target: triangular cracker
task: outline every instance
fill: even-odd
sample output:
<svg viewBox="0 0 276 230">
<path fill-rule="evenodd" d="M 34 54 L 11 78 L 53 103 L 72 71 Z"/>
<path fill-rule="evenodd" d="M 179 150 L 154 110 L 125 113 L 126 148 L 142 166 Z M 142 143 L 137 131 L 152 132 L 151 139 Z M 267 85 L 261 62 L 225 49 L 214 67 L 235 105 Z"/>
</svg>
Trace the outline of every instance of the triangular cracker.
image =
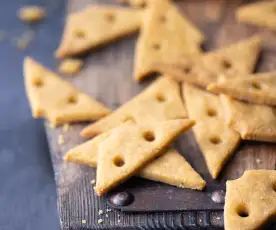
<svg viewBox="0 0 276 230">
<path fill-rule="evenodd" d="M 121 7 L 109 6 L 91 5 L 80 11 L 70 14 L 68 17 L 64 31 L 63 37 L 60 45 L 56 52 L 56 56 L 59 58 L 76 55 L 82 53 L 91 49 L 107 43 L 135 32 L 140 28 L 142 17 L 142 10 Z"/>
<path fill-rule="evenodd" d="M 195 189 L 202 190 L 205 186 L 205 182 L 200 176 L 190 165 L 184 158 L 184 157 L 173 148 L 169 148 L 166 152 L 148 164 L 143 167 L 136 175 L 150 180 L 158 181 L 179 187 Z M 96 167 L 97 163 L 98 149 L 99 144 L 108 136 L 110 132 L 106 132 L 72 149 L 66 154 L 64 158 L 65 160 L 88 165 L 92 167 Z"/>
<path fill-rule="evenodd" d="M 251 140 L 272 142 L 276 142 L 276 109 L 273 107 L 262 105 L 251 104 L 235 100 L 225 95 L 220 95 L 223 103 L 226 118 L 228 125 L 240 134 L 242 139 L 247 140 Z"/>
<path fill-rule="evenodd" d="M 138 81 L 143 79 L 150 74 L 155 72 L 154 63 L 166 60 L 170 60 L 170 55 L 176 55 L 200 53 L 200 45 L 204 38 L 200 31 L 184 17 L 170 0 L 159 0 L 157 4 L 151 4 L 146 13 L 144 19 L 143 28 L 136 46 L 134 78 Z"/>
<path fill-rule="evenodd" d="M 32 59 L 28 57 L 24 59 L 24 65 L 25 87 L 32 111 L 33 117 L 37 118 L 42 117 L 46 118 L 54 125 L 56 125 L 71 122 L 83 121 L 96 120 L 110 113 L 109 109 L 89 96 L 81 92 L 68 82 L 63 80 L 57 75 L 44 67 Z"/>
<path fill-rule="evenodd" d="M 243 100 L 249 102 L 259 104 L 264 104 L 269 105 L 276 106 L 276 97 L 275 93 L 276 89 L 276 72 L 270 72 L 266 73 L 261 73 L 252 75 L 240 76 L 236 75 L 235 79 L 221 81 L 217 83 L 212 84 L 208 86 L 208 90 L 212 92 L 225 94 L 237 99 Z"/>
<path fill-rule="evenodd" d="M 121 124 L 128 120 L 132 120 L 139 124 L 152 124 L 163 121 L 168 120 L 187 117 L 187 113 L 182 101 L 180 93 L 180 87 L 176 82 L 171 79 L 167 77 L 159 77 L 155 82 L 138 95 L 112 113 L 108 116 L 94 123 L 83 129 L 81 135 L 85 137 L 92 137 L 116 127 Z"/>
<path fill-rule="evenodd" d="M 197 122 L 193 129 L 194 134 L 197 142 L 204 156 L 209 171 L 213 178 L 217 178 L 225 163 L 232 155 L 235 150 L 239 144 L 240 140 L 239 134 L 229 128 L 228 127 L 225 121 L 224 112 L 222 105 L 221 105 L 219 97 L 188 84 L 183 84 L 184 97 L 185 99 L 189 117 Z"/>
<path fill-rule="evenodd" d="M 207 53 L 202 56 L 197 56 L 187 57 L 183 56 L 178 58 L 174 57 L 171 61 L 161 62 L 156 64 L 156 68 L 161 72 L 165 73 L 169 76 L 179 81 L 184 81 L 188 83 L 197 85 L 201 87 L 206 88 L 209 84 L 214 83 L 224 78 L 229 79 L 233 78 L 237 74 L 247 74 L 253 71 L 257 60 L 259 55 L 261 42 L 260 38 L 257 36 L 253 36 L 253 37 L 214 51 Z"/>
<path fill-rule="evenodd" d="M 276 22 L 275 24 L 276 18 L 275 11 L 276 5 L 276 1 L 263 1 L 259 2 L 245 5 L 238 8 L 236 12 L 236 18 L 238 22 L 244 23 L 251 24 L 264 27 L 275 30 L 276 28 Z"/>
<path fill-rule="evenodd" d="M 106 139 L 101 142 L 98 149 L 97 170 L 97 179 L 95 189 L 98 195 L 100 196 L 107 192 L 133 175 L 141 168 L 156 157 L 162 154 L 164 149 L 179 135 L 191 127 L 195 123 L 190 120 L 183 120 L 177 120 L 165 121 L 155 125 L 138 125 L 132 121 L 128 121 L 122 125 L 112 130 Z"/>
<path fill-rule="evenodd" d="M 226 193 L 224 211 L 224 216 L 225 230 L 254 230 L 261 229 L 271 222 L 275 221 L 276 213 L 276 170 L 248 170 L 238 179 L 230 181 L 227 181 L 226 188 Z"/>
</svg>

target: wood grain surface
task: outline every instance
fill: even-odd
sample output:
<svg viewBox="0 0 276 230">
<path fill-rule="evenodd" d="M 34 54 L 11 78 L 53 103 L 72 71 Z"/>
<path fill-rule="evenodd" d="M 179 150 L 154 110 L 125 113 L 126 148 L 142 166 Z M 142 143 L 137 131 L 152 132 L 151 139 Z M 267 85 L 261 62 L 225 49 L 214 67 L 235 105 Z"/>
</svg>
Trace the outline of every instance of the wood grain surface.
<svg viewBox="0 0 276 230">
<path fill-rule="evenodd" d="M 56 179 L 59 200 L 58 201 L 62 229 L 138 229 L 182 229 L 190 227 L 212 227 L 222 228 L 223 224 L 222 211 L 217 211 L 143 213 L 138 214 L 130 213 L 124 213 L 114 210 L 107 212 L 108 207 L 105 198 L 97 198 L 90 183 L 95 177 L 95 170 L 85 166 L 63 162 L 62 157 L 70 148 L 84 141 L 79 135 L 79 131 L 87 124 L 77 124 L 72 126 L 69 132 L 64 133 L 61 128 L 52 129 L 46 124 L 46 130 L 49 142 Z M 85 65 L 81 73 L 75 77 L 65 79 L 72 81 L 74 85 L 113 109 L 125 103 L 149 84 L 151 80 L 139 84 L 135 82 L 132 77 L 134 49 L 137 36 L 133 36 L 121 40 L 93 51 L 84 57 Z M 264 71 L 275 70 L 276 64 L 275 56 L 276 52 L 276 34 L 266 29 L 239 24 L 234 20 L 234 11 L 237 6 L 250 1 L 234 0 L 209 0 L 203 1 L 185 0 L 176 2 L 182 11 L 205 35 L 207 39 L 202 49 L 207 51 L 233 43 L 257 33 L 263 38 L 264 43 L 260 60 L 257 67 L 257 71 Z M 191 132 L 190 132 L 176 142 L 176 147 L 188 161 L 204 178 L 209 183 L 223 183 L 229 179 L 235 179 L 241 176 L 246 169 L 275 169 L 276 159 L 276 144 L 271 144 L 256 142 L 243 142 L 232 158 L 227 164 L 217 182 L 213 181 L 208 173 L 203 159 Z M 91 3 L 116 3 L 116 1 L 94 0 L 68 0 L 68 12 L 76 11 Z M 64 134 L 65 144 L 59 146 L 57 142 L 59 134 Z M 102 224 L 97 223 L 97 219 L 104 219 Z M 100 209 L 104 211 L 103 215 L 97 215 Z M 86 224 L 82 224 L 82 220 L 86 220 Z M 260 159 L 259 164 L 255 159 Z"/>
</svg>

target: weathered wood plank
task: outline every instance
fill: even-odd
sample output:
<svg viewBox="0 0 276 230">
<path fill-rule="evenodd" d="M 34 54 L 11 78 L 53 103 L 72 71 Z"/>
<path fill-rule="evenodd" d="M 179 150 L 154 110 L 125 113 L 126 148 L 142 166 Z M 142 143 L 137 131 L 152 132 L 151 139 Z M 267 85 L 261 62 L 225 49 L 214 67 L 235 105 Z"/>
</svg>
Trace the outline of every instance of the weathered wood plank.
<svg viewBox="0 0 276 230">
<path fill-rule="evenodd" d="M 62 229 L 79 229 L 83 227 L 95 229 L 102 228 L 110 229 L 123 228 L 157 229 L 182 228 L 189 226 L 207 227 L 210 223 L 218 228 L 223 226 L 222 212 L 186 212 L 146 213 L 138 214 L 128 213 L 124 214 L 118 211 L 106 212 L 107 206 L 104 198 L 97 198 L 89 181 L 95 178 L 95 170 L 84 166 L 63 162 L 62 157 L 70 148 L 84 141 L 79 136 L 79 132 L 86 124 L 78 124 L 72 126 L 68 133 L 63 133 L 61 127 L 54 130 L 45 125 L 49 141 L 58 189 L 59 207 Z M 127 101 L 139 92 L 151 81 L 139 85 L 132 80 L 133 59 L 136 36 L 133 36 L 96 50 L 85 57 L 85 66 L 82 72 L 76 77 L 68 79 L 78 87 L 108 106 L 114 109 Z M 275 69 L 276 63 L 274 59 L 276 52 L 276 43 L 273 32 L 256 27 L 237 24 L 234 19 L 234 9 L 241 4 L 243 0 L 212 0 L 200 1 L 186 0 L 188 1 L 176 1 L 182 11 L 203 31 L 207 38 L 204 48 L 209 50 L 232 43 L 256 33 L 260 33 L 264 39 L 264 50 L 257 69 L 261 71 Z M 191 164 L 207 181 L 209 187 L 213 184 L 224 185 L 224 180 L 237 178 L 247 169 L 256 169 L 261 168 L 274 169 L 276 161 L 276 144 L 244 142 L 226 166 L 217 182 L 213 181 L 207 171 L 204 161 L 191 132 L 178 139 L 176 143 L 177 148 Z M 91 2 L 110 3 L 115 1 L 101 0 L 97 1 L 85 0 L 68 0 L 68 11 L 71 12 L 80 9 Z M 61 146 L 57 144 L 58 135 L 62 133 L 65 138 L 65 144 Z M 97 215 L 100 209 L 104 210 L 105 214 L 101 216 Z M 103 218 L 103 224 L 96 223 L 99 218 Z M 153 182 L 151 186 L 163 186 Z M 261 163 L 256 163 L 256 158 L 260 159 Z M 81 224 L 82 220 L 86 220 L 87 224 Z"/>
</svg>

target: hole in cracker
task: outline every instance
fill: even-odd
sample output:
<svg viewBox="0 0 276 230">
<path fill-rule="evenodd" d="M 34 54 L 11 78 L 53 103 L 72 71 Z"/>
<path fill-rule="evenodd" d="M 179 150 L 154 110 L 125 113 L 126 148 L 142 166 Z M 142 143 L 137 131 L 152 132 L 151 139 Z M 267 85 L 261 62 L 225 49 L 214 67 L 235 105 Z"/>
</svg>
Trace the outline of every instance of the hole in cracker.
<svg viewBox="0 0 276 230">
<path fill-rule="evenodd" d="M 190 66 L 185 66 L 181 68 L 181 69 L 184 74 L 188 74 L 191 73 L 192 69 Z"/>
<path fill-rule="evenodd" d="M 160 50 L 161 47 L 160 44 L 153 44 L 152 47 L 154 50 Z"/>
<path fill-rule="evenodd" d="M 113 160 L 114 165 L 117 167 L 122 167 L 125 163 L 125 162 L 122 156 L 118 155 L 116 156 L 115 157 Z"/>
<path fill-rule="evenodd" d="M 76 30 L 75 32 L 75 36 L 80 39 L 81 39 L 85 38 L 86 34 L 83 30 Z"/>
<path fill-rule="evenodd" d="M 167 19 L 166 20 L 166 16 L 163 15 L 159 17 L 159 21 L 162 23 L 165 23 Z"/>
<path fill-rule="evenodd" d="M 276 183 L 275 181 L 272 187 L 275 192 L 276 192 Z"/>
<path fill-rule="evenodd" d="M 210 108 L 206 110 L 208 111 L 207 112 L 208 116 L 213 117 L 217 115 L 217 111 L 215 109 L 211 108 Z"/>
<path fill-rule="evenodd" d="M 258 82 L 254 82 L 256 81 L 250 83 L 251 88 L 255 89 L 256 90 L 260 90 L 262 88 L 260 83 Z"/>
<path fill-rule="evenodd" d="M 216 136 L 212 136 L 210 139 L 210 141 L 211 143 L 216 145 L 220 143 L 221 143 L 221 141 L 220 137 Z"/>
<path fill-rule="evenodd" d="M 39 88 L 43 86 L 44 84 L 43 80 L 40 78 L 37 78 L 33 79 L 33 85 Z"/>
<path fill-rule="evenodd" d="M 146 1 L 142 1 L 140 4 L 140 7 L 145 8 L 147 7 L 147 5 Z"/>
<path fill-rule="evenodd" d="M 158 93 L 156 96 L 157 101 L 162 102 L 163 102 L 167 99 L 165 97 L 162 93 Z"/>
<path fill-rule="evenodd" d="M 227 60 L 222 60 L 221 64 L 224 69 L 230 69 L 232 66 L 231 62 Z"/>
<path fill-rule="evenodd" d="M 243 206 L 239 206 L 237 209 L 237 213 L 240 217 L 245 218 L 249 216 L 249 212 L 246 206 L 242 205 Z"/>
<path fill-rule="evenodd" d="M 114 14 L 112 13 L 108 13 L 105 15 L 105 19 L 109 22 L 114 22 L 116 18 Z"/>
<path fill-rule="evenodd" d="M 70 95 L 72 96 L 68 97 L 68 103 L 71 104 L 76 104 L 77 102 L 77 97 L 74 95 Z"/>
<path fill-rule="evenodd" d="M 153 132 L 151 131 L 147 131 L 143 133 L 143 136 L 145 140 L 149 142 L 153 142 L 155 140 L 155 136 Z"/>
<path fill-rule="evenodd" d="M 135 123 L 136 123 L 135 119 L 132 115 L 128 115 L 124 117 L 123 122 L 132 121 Z"/>
</svg>

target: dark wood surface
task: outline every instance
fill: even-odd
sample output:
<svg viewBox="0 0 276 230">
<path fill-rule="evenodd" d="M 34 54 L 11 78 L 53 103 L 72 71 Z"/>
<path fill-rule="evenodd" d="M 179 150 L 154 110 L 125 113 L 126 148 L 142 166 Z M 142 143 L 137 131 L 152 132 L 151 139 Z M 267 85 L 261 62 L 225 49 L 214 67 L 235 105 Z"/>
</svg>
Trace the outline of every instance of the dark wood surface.
<svg viewBox="0 0 276 230">
<path fill-rule="evenodd" d="M 117 228 L 134 229 L 174 229 L 188 227 L 205 227 L 210 226 L 222 228 L 223 222 L 222 211 L 203 211 L 193 212 L 189 211 L 175 212 L 143 213 L 125 213 L 115 210 L 107 213 L 108 208 L 105 197 L 99 198 L 94 193 L 90 180 L 95 179 L 95 170 L 85 166 L 63 162 L 62 157 L 70 148 L 84 141 L 79 135 L 79 131 L 87 124 L 77 124 L 72 126 L 69 132 L 64 133 L 61 128 L 51 129 L 46 123 L 46 130 L 50 146 L 58 190 L 58 202 L 62 229 L 89 229 L 106 228 L 113 229 Z M 78 76 L 71 78 L 66 78 L 76 86 L 105 104 L 111 108 L 115 109 L 138 93 L 151 82 L 150 80 L 138 85 L 132 78 L 134 48 L 137 36 L 133 36 L 93 51 L 85 57 L 85 67 Z M 196 24 L 205 35 L 206 39 L 203 49 L 207 51 L 230 44 L 254 34 L 259 33 L 264 41 L 261 57 L 257 67 L 258 71 L 275 70 L 276 64 L 276 48 L 275 33 L 268 30 L 236 23 L 234 17 L 234 10 L 241 4 L 250 1 L 232 0 L 212 0 L 200 1 L 176 1 L 182 11 L 190 20 Z M 203 159 L 191 132 L 178 139 L 176 143 L 176 147 L 190 163 L 204 178 L 208 182 L 208 186 L 217 186 L 223 188 L 226 180 L 239 178 L 246 169 L 275 169 L 276 157 L 276 144 L 271 144 L 256 142 L 243 142 L 232 158 L 227 164 L 217 181 L 212 180 L 208 173 Z M 93 2 L 110 3 L 115 1 L 68 0 L 68 12 L 76 11 Z M 158 183 L 144 181 L 140 179 L 135 179 L 142 184 L 130 183 L 136 187 L 145 185 L 150 187 L 163 188 L 170 189 Z M 58 134 L 63 134 L 66 142 L 62 145 L 57 145 Z M 102 224 L 96 223 L 99 218 L 104 219 Z M 97 215 L 100 209 L 104 211 L 103 215 Z M 82 224 L 82 220 L 86 220 L 87 224 Z M 260 163 L 256 163 L 256 159 L 260 159 Z"/>
</svg>

